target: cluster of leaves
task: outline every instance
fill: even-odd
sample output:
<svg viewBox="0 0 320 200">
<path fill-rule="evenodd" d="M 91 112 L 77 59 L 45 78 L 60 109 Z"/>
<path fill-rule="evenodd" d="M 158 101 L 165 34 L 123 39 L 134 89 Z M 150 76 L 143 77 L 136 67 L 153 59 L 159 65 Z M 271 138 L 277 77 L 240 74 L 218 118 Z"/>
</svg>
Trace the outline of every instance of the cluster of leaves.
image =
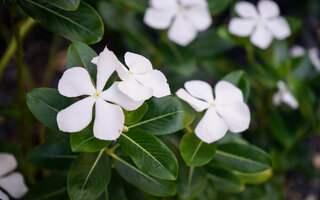
<svg viewBox="0 0 320 200">
<path fill-rule="evenodd" d="M 52 175 L 46 177 L 31 187 L 25 199 L 161 199 L 252 199 L 256 200 L 269 199 L 282 199 L 282 192 L 278 185 L 284 172 L 293 168 L 298 168 L 312 175 L 313 168 L 306 156 L 308 150 L 299 142 L 310 133 L 319 131 L 320 105 L 317 101 L 318 97 L 314 90 L 320 88 L 319 81 L 320 76 L 314 71 L 307 55 L 297 58 L 289 57 L 289 44 L 285 41 L 275 41 L 265 52 L 253 47 L 248 40 L 230 35 L 225 24 L 210 29 L 200 34 L 198 38 L 187 47 L 177 46 L 168 40 L 164 31 L 154 31 L 144 25 L 142 19 L 143 14 L 148 4 L 147 0 L 121 0 L 97 1 L 96 5 L 100 15 L 88 4 L 79 0 L 54 1 L 50 0 L 17 0 L 24 11 L 48 30 L 72 41 L 67 54 L 67 68 L 78 66 L 83 67 L 94 77 L 96 68 L 90 61 L 97 55 L 88 45 L 99 42 L 104 37 L 104 23 L 111 38 L 117 38 L 117 42 L 110 46 L 122 46 L 128 51 L 138 52 L 151 58 L 154 66 L 166 66 L 161 70 L 166 72 L 172 91 L 176 91 L 184 82 L 192 77 L 204 80 L 227 80 L 241 89 L 247 102 L 253 108 L 251 127 L 248 132 L 246 140 L 240 136 L 228 133 L 224 139 L 216 143 L 206 144 L 200 141 L 190 129 L 202 114 L 196 113 L 185 103 L 174 96 L 148 100 L 139 110 L 125 113 L 125 124 L 129 129 L 116 142 L 102 141 L 93 137 L 92 125 L 79 133 L 67 134 L 59 131 L 56 122 L 56 116 L 59 111 L 74 103 L 76 99 L 62 97 L 56 89 L 40 88 L 30 91 L 27 96 L 27 105 L 35 117 L 48 128 L 44 132 L 45 143 L 34 148 L 29 154 L 28 159 L 33 165 L 43 169 L 53 170 Z M 276 91 L 276 83 L 280 80 L 286 80 L 288 86 L 299 101 L 300 109 L 292 112 L 288 107 L 275 108 L 272 104 L 272 96 Z M 212 16 L 217 16 L 233 4 L 233 0 L 208 0 Z M 290 24 L 293 35 L 290 39 L 291 44 L 301 29 L 301 20 L 290 16 L 286 18 Z M 280 179 L 273 179 L 262 185 L 258 185 L 268 180 L 275 172 Z M 271 156 L 257 146 L 271 151 Z M 232 50 L 240 48 L 240 56 Z"/>
</svg>

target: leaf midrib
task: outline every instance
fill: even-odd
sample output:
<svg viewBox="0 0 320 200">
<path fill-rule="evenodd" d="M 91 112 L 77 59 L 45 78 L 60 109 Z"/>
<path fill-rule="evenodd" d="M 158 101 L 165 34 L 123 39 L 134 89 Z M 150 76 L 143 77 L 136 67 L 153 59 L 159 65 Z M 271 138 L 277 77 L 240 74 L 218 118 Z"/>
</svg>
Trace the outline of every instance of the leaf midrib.
<svg viewBox="0 0 320 200">
<path fill-rule="evenodd" d="M 80 24 L 60 14 L 59 13 L 52 10 L 42 5 L 31 0 L 25 0 L 28 1 L 30 3 L 35 5 L 53 14 L 57 15 L 57 16 L 62 18 L 79 27 L 94 35 L 97 35 L 89 29 L 88 29 Z"/>
<path fill-rule="evenodd" d="M 82 186 L 82 191 L 83 189 L 87 183 L 93 171 L 101 157 L 103 152 L 104 152 L 104 149 L 100 151 L 99 154 L 96 159 L 89 172 L 87 176 L 86 177 L 85 181 Z"/>
<path fill-rule="evenodd" d="M 197 146 L 196 150 L 195 151 L 192 155 L 190 161 L 191 163 L 200 149 L 201 145 L 202 147 L 203 142 L 201 140 Z"/>
<path fill-rule="evenodd" d="M 64 192 L 67 191 L 67 188 L 65 187 L 60 189 L 45 195 L 35 199 L 33 200 L 41 200 L 48 199 L 48 198 L 53 196 Z"/>
</svg>

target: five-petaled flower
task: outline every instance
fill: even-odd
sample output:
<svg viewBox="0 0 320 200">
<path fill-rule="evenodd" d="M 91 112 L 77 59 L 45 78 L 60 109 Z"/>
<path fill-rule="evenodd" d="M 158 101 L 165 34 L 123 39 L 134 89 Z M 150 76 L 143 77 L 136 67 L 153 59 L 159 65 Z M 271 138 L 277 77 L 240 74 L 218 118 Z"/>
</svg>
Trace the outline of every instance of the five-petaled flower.
<svg viewBox="0 0 320 200">
<path fill-rule="evenodd" d="M 81 67 L 74 67 L 65 71 L 58 85 L 58 89 L 61 95 L 68 97 L 77 97 L 86 95 L 88 96 L 76 102 L 65 109 L 60 111 L 57 116 L 57 122 L 60 130 L 66 132 L 78 132 L 88 126 L 92 119 L 92 113 L 93 107 L 95 104 L 95 118 L 93 126 L 93 133 L 96 138 L 104 140 L 114 140 L 118 138 L 122 132 L 124 125 L 124 114 L 121 107 L 127 110 L 134 110 L 142 105 L 143 101 L 136 101 L 123 94 L 118 88 L 119 82 L 114 82 L 108 89 L 104 90 L 104 88 L 108 80 L 119 64 L 118 60 L 114 54 L 106 48 L 105 48 L 96 59 L 97 67 L 96 87 L 87 70 Z"/>
<path fill-rule="evenodd" d="M 291 33 L 289 25 L 285 18 L 280 16 L 280 10 L 278 6 L 275 2 L 268 0 L 261 0 L 258 2 L 257 9 L 252 3 L 246 2 L 240 2 L 236 4 L 235 9 L 236 13 L 242 18 L 237 17 L 232 19 L 229 24 L 229 31 L 233 34 L 241 37 L 245 37 L 250 36 L 250 40 L 253 44 L 262 49 L 266 49 L 271 43 L 273 39 L 273 37 L 277 39 L 282 40 L 288 37 Z"/>
<path fill-rule="evenodd" d="M 299 103 L 298 102 L 288 89 L 286 85 L 283 81 L 278 81 L 277 86 L 279 90 L 278 92 L 274 94 L 273 99 L 274 106 L 275 105 L 279 105 L 282 103 L 284 103 L 291 107 L 292 109 L 296 109 L 299 107 Z"/>
<path fill-rule="evenodd" d="M 158 29 L 165 29 L 169 28 L 168 35 L 169 39 L 178 44 L 184 46 L 188 45 L 192 41 L 196 38 L 197 32 L 206 30 L 210 26 L 212 22 L 211 16 L 208 7 L 206 0 L 150 0 L 150 7 L 146 10 L 144 18 L 144 22 L 151 27 Z"/>
<path fill-rule="evenodd" d="M 129 69 L 129 71 L 123 64 L 118 65 L 116 70 L 121 80 L 118 85 L 119 90 L 133 99 L 137 101 L 143 101 L 148 99 L 153 96 L 158 98 L 170 95 L 171 94 L 169 86 L 166 78 L 163 73 L 158 70 L 153 70 L 152 65 L 149 60 L 142 56 L 133 53 L 127 52 L 125 55 L 125 62 Z"/>
<path fill-rule="evenodd" d="M 25 195 L 25 194 L 28 190 L 28 189 L 25 184 L 23 176 L 18 172 L 11 172 L 17 168 L 17 162 L 15 158 L 12 154 L 6 153 L 0 153 L 0 188 L 4 189 L 9 195 L 16 199 L 18 199 Z M 9 197 L 4 192 L 0 190 L 0 199 L 5 200 L 9 200 Z"/>
<path fill-rule="evenodd" d="M 214 98 L 211 86 L 207 82 L 196 80 L 185 82 L 185 89 L 180 89 L 176 92 L 177 96 L 188 103 L 198 112 L 206 111 L 203 117 L 197 125 L 195 129 L 195 134 L 203 141 L 207 143 L 211 143 L 220 139 L 229 131 L 236 133 L 242 132 L 248 128 L 250 121 L 250 112 L 248 106 L 245 104 L 241 90 L 230 83 L 226 81 L 222 81 L 218 82 L 215 88 L 215 98 Z"/>
</svg>

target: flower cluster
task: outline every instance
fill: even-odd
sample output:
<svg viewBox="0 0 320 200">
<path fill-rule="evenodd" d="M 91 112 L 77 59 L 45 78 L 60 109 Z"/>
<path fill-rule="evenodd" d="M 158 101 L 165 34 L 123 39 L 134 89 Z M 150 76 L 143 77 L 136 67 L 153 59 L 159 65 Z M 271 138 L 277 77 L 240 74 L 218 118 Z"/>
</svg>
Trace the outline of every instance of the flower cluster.
<svg viewBox="0 0 320 200">
<path fill-rule="evenodd" d="M 15 158 L 12 154 L 4 153 L 0 153 L 0 188 L 4 189 L 10 196 L 16 199 L 19 199 L 24 196 L 28 189 L 25 184 L 23 176 L 18 172 L 11 172 L 17 168 L 17 162 Z M 9 200 L 9 197 L 4 192 L 0 190 L 0 199 L 5 200 Z"/>
</svg>

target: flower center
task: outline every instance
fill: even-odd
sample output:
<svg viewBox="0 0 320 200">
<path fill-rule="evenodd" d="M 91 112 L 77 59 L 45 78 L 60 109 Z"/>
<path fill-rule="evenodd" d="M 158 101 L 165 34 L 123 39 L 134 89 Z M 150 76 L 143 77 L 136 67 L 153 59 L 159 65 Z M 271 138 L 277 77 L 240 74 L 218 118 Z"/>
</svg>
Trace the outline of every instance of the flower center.
<svg viewBox="0 0 320 200">
<path fill-rule="evenodd" d="M 264 18 L 260 16 L 256 19 L 257 23 L 262 24 L 264 23 Z"/>
<path fill-rule="evenodd" d="M 94 96 L 96 99 L 100 97 L 100 93 L 99 92 L 95 92 L 93 96 Z"/>
<path fill-rule="evenodd" d="M 133 75 L 133 72 L 129 70 L 127 73 L 129 74 L 127 75 Z"/>
<path fill-rule="evenodd" d="M 184 9 L 182 6 L 178 6 L 177 9 L 177 13 L 182 13 Z"/>
<path fill-rule="evenodd" d="M 217 105 L 213 102 L 211 102 L 210 105 L 211 107 L 215 107 Z"/>
</svg>

